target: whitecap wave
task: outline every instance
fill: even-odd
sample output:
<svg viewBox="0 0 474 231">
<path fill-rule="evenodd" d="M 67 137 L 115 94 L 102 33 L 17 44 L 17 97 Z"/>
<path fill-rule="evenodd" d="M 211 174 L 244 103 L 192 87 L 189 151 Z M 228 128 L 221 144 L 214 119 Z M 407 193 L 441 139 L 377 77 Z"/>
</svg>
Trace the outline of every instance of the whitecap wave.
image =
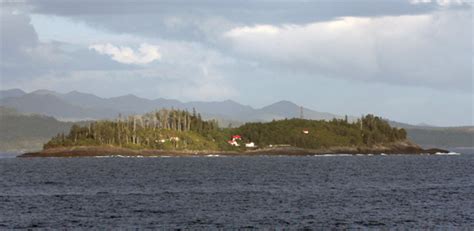
<svg viewBox="0 0 474 231">
<path fill-rule="evenodd" d="M 459 153 L 455 152 L 441 153 L 443 152 L 438 152 L 434 154 L 437 155 L 462 155 Z"/>
<path fill-rule="evenodd" d="M 354 156 L 350 154 L 317 154 L 313 156 L 320 157 L 331 157 L 346 156 Z"/>
<path fill-rule="evenodd" d="M 106 155 L 102 156 L 94 156 L 94 158 L 144 158 L 145 156 L 138 155 L 136 156 L 120 155 Z"/>
</svg>

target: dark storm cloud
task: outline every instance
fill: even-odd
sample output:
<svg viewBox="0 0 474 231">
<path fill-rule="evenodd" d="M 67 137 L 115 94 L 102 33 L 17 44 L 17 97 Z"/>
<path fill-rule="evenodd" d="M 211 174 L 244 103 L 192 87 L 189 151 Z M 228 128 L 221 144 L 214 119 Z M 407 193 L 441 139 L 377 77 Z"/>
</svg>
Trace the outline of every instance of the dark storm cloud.
<svg viewBox="0 0 474 231">
<path fill-rule="evenodd" d="M 436 4 L 418 4 L 414 5 L 407 1 L 381 0 L 347 1 L 158 1 L 140 0 L 136 1 L 124 0 L 84 0 L 80 1 L 68 0 L 60 1 L 46 0 L 28 1 L 33 7 L 33 12 L 45 14 L 70 15 L 85 15 L 136 14 L 210 14 L 218 16 L 228 17 L 236 21 L 249 22 L 247 21 L 276 22 L 301 23 L 323 19 L 331 19 L 335 17 L 348 16 L 373 16 L 415 14 L 427 12 L 436 9 Z"/>
<path fill-rule="evenodd" d="M 1 60 L 0 65 L 1 69 L 2 82 L 6 83 L 24 78 L 33 78 L 52 72 L 50 71 L 63 72 L 86 69 L 91 70 L 124 69 L 124 67 L 108 59 L 105 59 L 95 52 L 88 49 L 62 42 L 44 42 L 40 41 L 34 27 L 31 24 L 31 20 L 29 15 L 15 9 L 9 8 L 2 8 L 0 24 L 1 32 L 1 51 L 0 49 Z M 129 66 L 125 68 L 131 69 Z"/>
<path fill-rule="evenodd" d="M 0 53 L 2 60 L 0 64 L 1 66 L 2 79 L 8 76 L 14 76 L 14 77 L 26 75 L 30 75 L 34 73 L 38 73 L 39 69 L 38 65 L 34 64 L 35 60 L 34 53 L 36 52 L 36 48 L 39 46 L 38 37 L 33 27 L 30 23 L 30 19 L 28 15 L 19 14 L 11 9 L 2 8 L 1 11 L 0 21 L 1 35 L 1 46 Z"/>
<path fill-rule="evenodd" d="M 160 36 L 164 38 L 178 38 L 186 40 L 200 40 L 208 37 L 210 32 L 220 32 L 232 25 L 245 24 L 301 24 L 320 21 L 326 21 L 341 17 L 352 16 L 374 17 L 379 16 L 415 14 L 426 13 L 437 9 L 437 4 L 412 4 L 408 1 L 378 0 L 350 1 L 198 1 L 154 1 L 144 0 L 140 1 L 120 0 L 116 1 L 110 0 L 85 0 L 78 1 L 68 0 L 62 1 L 42 0 L 37 1 L 28 1 L 32 13 L 56 15 L 69 17 L 86 22 L 92 26 L 99 27 L 116 32 L 124 33 L 141 34 L 149 36 Z"/>
</svg>

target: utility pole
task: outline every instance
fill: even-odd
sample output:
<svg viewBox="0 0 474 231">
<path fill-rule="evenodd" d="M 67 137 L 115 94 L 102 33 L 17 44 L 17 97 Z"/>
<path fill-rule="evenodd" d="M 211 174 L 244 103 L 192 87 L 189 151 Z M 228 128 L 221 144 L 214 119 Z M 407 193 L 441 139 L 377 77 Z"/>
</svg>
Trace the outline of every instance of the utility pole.
<svg viewBox="0 0 474 231">
<path fill-rule="evenodd" d="M 300 106 L 300 119 L 304 119 L 304 110 L 303 106 Z"/>
</svg>

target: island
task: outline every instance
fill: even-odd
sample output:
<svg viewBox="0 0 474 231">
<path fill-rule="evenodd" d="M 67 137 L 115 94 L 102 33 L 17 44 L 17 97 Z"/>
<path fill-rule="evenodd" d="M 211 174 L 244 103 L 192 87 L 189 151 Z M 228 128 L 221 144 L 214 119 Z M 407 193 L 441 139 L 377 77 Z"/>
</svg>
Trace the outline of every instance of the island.
<svg viewBox="0 0 474 231">
<path fill-rule="evenodd" d="M 19 157 L 70 157 L 105 156 L 197 156 L 220 155 L 309 155 L 332 154 L 427 154 L 444 153 L 448 151 L 437 149 L 426 150 L 407 139 L 406 130 L 392 127 L 382 118 L 372 115 L 367 115 L 350 122 L 347 117 L 328 121 L 322 120 L 309 120 L 298 118 L 279 120 L 268 122 L 251 122 L 235 128 L 231 127 L 223 128 L 219 127 L 216 120 L 204 120 L 194 109 L 191 113 L 186 110 L 162 109 L 142 115 L 120 116 L 114 120 L 95 121 L 85 125 L 73 125 L 68 134 L 58 134 L 45 144 L 42 151 L 23 154 Z"/>
</svg>

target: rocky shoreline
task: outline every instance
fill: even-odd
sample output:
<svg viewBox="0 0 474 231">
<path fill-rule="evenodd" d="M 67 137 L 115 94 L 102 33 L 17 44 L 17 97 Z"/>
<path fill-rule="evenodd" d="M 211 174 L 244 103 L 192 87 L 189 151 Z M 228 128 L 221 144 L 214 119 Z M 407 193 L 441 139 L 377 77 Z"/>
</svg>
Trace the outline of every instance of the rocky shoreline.
<svg viewBox="0 0 474 231">
<path fill-rule="evenodd" d="M 398 142 L 382 145 L 376 145 L 369 147 L 335 147 L 320 149 L 307 149 L 288 146 L 284 147 L 273 147 L 250 150 L 240 152 L 234 151 L 220 151 L 202 150 L 198 151 L 188 150 L 171 151 L 167 150 L 153 150 L 149 149 L 137 150 L 111 146 L 88 146 L 68 147 L 54 148 L 48 149 L 38 152 L 32 152 L 23 154 L 17 157 L 89 157 L 112 156 L 141 156 L 145 157 L 174 156 L 206 156 L 210 155 L 231 156 L 276 155 L 300 156 L 309 155 L 340 154 L 372 154 L 376 155 L 385 154 L 426 154 L 447 153 L 450 151 L 439 149 L 423 149 L 417 145 L 407 141 Z"/>
</svg>

